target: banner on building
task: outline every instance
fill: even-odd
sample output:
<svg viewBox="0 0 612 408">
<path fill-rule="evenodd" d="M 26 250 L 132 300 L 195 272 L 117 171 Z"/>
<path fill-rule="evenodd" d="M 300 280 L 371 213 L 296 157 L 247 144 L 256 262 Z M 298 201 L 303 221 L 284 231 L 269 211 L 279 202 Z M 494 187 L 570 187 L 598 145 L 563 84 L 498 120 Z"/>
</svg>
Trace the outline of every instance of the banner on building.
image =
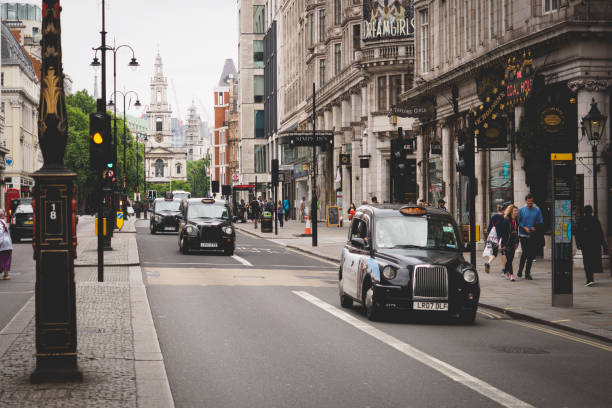
<svg viewBox="0 0 612 408">
<path fill-rule="evenodd" d="M 414 36 L 414 0 L 363 0 L 363 40 L 366 41 L 388 38 L 403 37 L 410 37 Z"/>
</svg>

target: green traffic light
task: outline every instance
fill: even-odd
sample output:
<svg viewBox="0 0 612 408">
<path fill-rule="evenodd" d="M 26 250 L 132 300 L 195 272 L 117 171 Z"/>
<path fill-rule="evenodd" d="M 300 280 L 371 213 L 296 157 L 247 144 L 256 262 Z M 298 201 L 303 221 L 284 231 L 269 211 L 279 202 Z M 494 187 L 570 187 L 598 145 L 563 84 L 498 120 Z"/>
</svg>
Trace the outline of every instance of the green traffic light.
<svg viewBox="0 0 612 408">
<path fill-rule="evenodd" d="M 107 164 L 108 169 L 109 168 L 112 168 L 113 167 L 113 163 L 111 162 Z"/>
</svg>

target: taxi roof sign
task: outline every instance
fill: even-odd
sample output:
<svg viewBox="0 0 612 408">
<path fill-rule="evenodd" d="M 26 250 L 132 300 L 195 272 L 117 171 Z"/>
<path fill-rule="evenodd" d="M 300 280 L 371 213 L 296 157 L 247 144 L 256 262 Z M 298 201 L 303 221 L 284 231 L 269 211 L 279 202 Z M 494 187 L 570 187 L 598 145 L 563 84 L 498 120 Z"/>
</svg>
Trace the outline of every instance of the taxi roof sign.
<svg viewBox="0 0 612 408">
<path fill-rule="evenodd" d="M 169 192 L 166 192 L 164 196 L 164 199 L 167 200 L 173 200 L 174 196 L 173 198 L 173 193 Z"/>
<path fill-rule="evenodd" d="M 417 206 L 410 206 L 408 207 L 401 207 L 400 212 L 404 215 L 424 215 L 427 213 L 427 209 L 423 207 Z"/>
<path fill-rule="evenodd" d="M 215 203 L 215 199 L 213 198 L 204 198 L 200 201 L 202 201 L 202 203 L 206 204 L 210 204 Z"/>
</svg>

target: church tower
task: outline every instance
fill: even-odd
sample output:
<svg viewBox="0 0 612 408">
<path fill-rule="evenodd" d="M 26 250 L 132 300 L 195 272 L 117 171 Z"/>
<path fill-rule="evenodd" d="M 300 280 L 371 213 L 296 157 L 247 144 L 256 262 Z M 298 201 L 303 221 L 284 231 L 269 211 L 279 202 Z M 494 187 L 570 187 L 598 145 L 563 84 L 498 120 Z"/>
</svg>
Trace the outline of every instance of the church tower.
<svg viewBox="0 0 612 408">
<path fill-rule="evenodd" d="M 174 180 L 186 180 L 187 170 L 186 162 L 187 158 L 186 148 L 173 147 L 173 136 L 171 120 L 171 108 L 167 100 L 167 91 L 168 87 L 167 80 L 163 73 L 162 58 L 158 51 L 155 61 L 154 74 L 151 80 L 151 100 L 146 113 L 148 120 L 146 155 L 147 180 L 152 183 L 169 183 Z"/>
</svg>

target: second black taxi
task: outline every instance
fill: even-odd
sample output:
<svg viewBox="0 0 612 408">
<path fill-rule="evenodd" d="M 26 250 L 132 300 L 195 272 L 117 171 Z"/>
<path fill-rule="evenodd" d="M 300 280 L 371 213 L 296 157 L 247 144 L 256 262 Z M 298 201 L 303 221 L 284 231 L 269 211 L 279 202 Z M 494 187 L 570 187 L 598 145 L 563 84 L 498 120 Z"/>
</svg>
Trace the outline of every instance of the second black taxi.
<svg viewBox="0 0 612 408">
<path fill-rule="evenodd" d="M 388 205 L 384 206 L 363 206 L 357 209 L 350 226 L 348 241 L 342 252 L 339 276 L 339 286 L 340 302 L 343 307 L 350 307 L 355 300 L 363 305 L 369 320 L 376 320 L 384 310 L 427 311 L 446 314 L 457 317 L 465 324 L 473 323 L 476 315 L 480 291 L 478 277 L 474 267 L 463 258 L 464 246 L 456 223 L 448 213 L 442 210 L 417 206 Z"/>
<path fill-rule="evenodd" d="M 163 198 L 158 198 L 153 201 L 152 212 L 150 220 L 150 230 L 151 234 L 155 234 L 158 232 L 177 232 L 179 225 L 181 200 L 173 197 L 172 194 L 168 194 Z"/>
<path fill-rule="evenodd" d="M 179 227 L 179 241 L 178 243 L 181 253 L 186 254 L 193 251 L 221 251 L 226 255 L 230 256 L 234 254 L 235 244 L 235 231 L 230 216 L 230 209 L 228 203 L 224 200 L 209 198 L 192 198 L 187 200 L 183 200 L 180 207 L 181 217 L 181 221 Z"/>
</svg>

